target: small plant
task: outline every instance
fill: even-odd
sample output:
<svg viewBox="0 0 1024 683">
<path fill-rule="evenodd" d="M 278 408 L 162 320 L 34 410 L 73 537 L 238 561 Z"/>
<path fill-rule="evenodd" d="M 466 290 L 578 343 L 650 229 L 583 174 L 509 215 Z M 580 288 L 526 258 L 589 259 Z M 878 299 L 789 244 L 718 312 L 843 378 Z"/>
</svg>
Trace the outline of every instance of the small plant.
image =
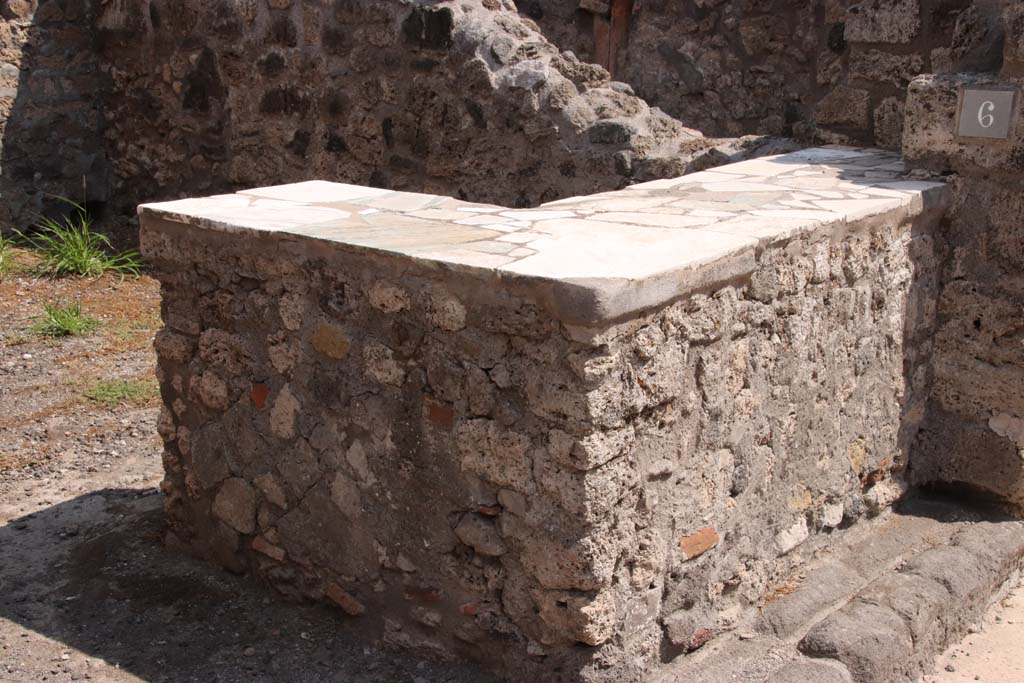
<svg viewBox="0 0 1024 683">
<path fill-rule="evenodd" d="M 78 276 L 83 277 L 99 277 L 107 271 L 123 275 L 139 275 L 143 264 L 137 251 L 131 250 L 116 254 L 112 253 L 112 246 L 108 237 L 92 230 L 93 221 L 84 206 L 64 198 L 59 198 L 74 210 L 60 221 L 40 216 L 36 225 L 37 231 L 31 234 L 17 233 L 37 254 L 41 260 L 36 269 L 38 273 L 52 277 Z"/>
<path fill-rule="evenodd" d="M 0 234 L 0 280 L 2 280 L 12 272 L 16 266 L 12 240 Z"/>
<path fill-rule="evenodd" d="M 98 380 L 86 390 L 85 395 L 89 400 L 111 407 L 123 404 L 136 403 L 145 403 L 157 396 L 157 386 L 154 380 L 138 380 L 128 379 L 126 380 Z"/>
<path fill-rule="evenodd" d="M 93 331 L 100 325 L 99 320 L 82 312 L 81 303 L 76 302 L 67 305 L 49 304 L 44 304 L 44 314 L 35 320 L 32 329 L 36 334 L 51 337 L 77 336 Z"/>
</svg>

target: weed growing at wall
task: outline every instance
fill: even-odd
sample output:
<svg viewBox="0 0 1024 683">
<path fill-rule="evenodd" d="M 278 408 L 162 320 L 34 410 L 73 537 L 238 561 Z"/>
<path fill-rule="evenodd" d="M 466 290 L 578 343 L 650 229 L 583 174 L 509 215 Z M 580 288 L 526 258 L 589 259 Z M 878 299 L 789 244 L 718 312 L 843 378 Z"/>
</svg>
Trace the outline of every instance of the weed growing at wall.
<svg viewBox="0 0 1024 683">
<path fill-rule="evenodd" d="M 17 233 L 41 259 L 35 269 L 37 273 L 52 277 L 78 276 L 83 277 L 98 277 L 108 272 L 124 275 L 139 275 L 143 265 L 140 255 L 134 249 L 114 254 L 108 237 L 93 230 L 93 220 L 84 207 L 76 202 L 61 198 L 74 210 L 60 221 L 41 216 L 36 225 L 36 233 Z"/>
<path fill-rule="evenodd" d="M 11 240 L 0 235 L 0 280 L 2 280 L 12 272 L 15 268 L 15 257 L 13 249 L 13 245 Z"/>
</svg>

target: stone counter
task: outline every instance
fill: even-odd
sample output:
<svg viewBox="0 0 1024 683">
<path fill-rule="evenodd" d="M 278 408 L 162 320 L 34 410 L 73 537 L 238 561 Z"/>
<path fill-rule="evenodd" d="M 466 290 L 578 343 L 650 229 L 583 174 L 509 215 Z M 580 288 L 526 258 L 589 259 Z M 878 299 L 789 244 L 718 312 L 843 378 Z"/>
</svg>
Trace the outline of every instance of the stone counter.
<svg viewBox="0 0 1024 683">
<path fill-rule="evenodd" d="M 162 282 L 164 328 L 156 341 L 163 398 L 167 509 L 174 540 L 231 569 L 258 574 L 287 596 L 329 600 L 382 640 L 436 656 L 473 657 L 517 680 L 638 681 L 660 663 L 694 649 L 734 625 L 781 587 L 803 560 L 861 517 L 885 508 L 901 493 L 906 451 L 921 416 L 934 307 L 935 267 L 930 231 L 946 199 L 942 184 L 904 178 L 900 159 L 876 150 L 817 148 L 517 211 L 438 197 L 317 181 L 140 207 L 143 250 Z"/>
</svg>

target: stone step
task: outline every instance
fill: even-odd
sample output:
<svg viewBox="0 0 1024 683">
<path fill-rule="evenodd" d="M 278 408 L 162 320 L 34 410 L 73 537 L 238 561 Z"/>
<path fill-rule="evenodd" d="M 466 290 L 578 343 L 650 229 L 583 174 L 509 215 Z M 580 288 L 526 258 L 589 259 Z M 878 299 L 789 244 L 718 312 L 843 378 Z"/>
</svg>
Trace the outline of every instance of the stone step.
<svg viewBox="0 0 1024 683">
<path fill-rule="evenodd" d="M 817 558 L 798 575 L 799 588 L 766 604 L 753 622 L 672 665 L 656 683 L 797 683 L 891 683 L 914 681 L 931 670 L 934 657 L 965 634 L 970 625 L 980 619 L 988 605 L 1000 597 L 1006 586 L 1017 580 L 1024 561 L 1024 523 L 940 500 L 915 499 L 839 544 L 826 556 Z"/>
</svg>

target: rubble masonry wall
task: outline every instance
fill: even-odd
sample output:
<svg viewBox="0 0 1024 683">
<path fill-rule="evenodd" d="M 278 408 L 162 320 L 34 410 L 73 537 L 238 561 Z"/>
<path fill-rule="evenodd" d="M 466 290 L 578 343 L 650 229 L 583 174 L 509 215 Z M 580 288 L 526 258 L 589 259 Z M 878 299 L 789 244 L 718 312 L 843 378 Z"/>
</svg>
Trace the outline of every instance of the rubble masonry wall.
<svg viewBox="0 0 1024 683">
<path fill-rule="evenodd" d="M 995 0 L 873 0 L 853 6 L 843 0 L 792 3 L 788 0 L 735 0 L 676 3 L 651 0 L 636 2 L 619 85 L 602 69 L 558 51 L 571 48 L 585 60 L 589 14 L 570 2 L 523 1 L 487 0 L 458 3 L 301 0 L 110 0 L 7 0 L 0 5 L 0 125 L 3 135 L 0 221 L 20 228 L 52 203 L 52 193 L 88 201 L 94 211 L 113 217 L 132 214 L 137 203 L 315 178 L 422 191 L 519 207 L 621 186 L 631 181 L 680 175 L 708 144 L 685 127 L 715 136 L 770 132 L 835 143 L 852 140 L 898 148 L 906 83 L 918 73 L 955 71 L 965 65 L 982 65 L 1000 39 Z M 714 154 L 704 164 L 729 160 Z M 535 16 L 551 43 L 534 27 Z"/>
<path fill-rule="evenodd" d="M 955 136 L 959 90 L 963 87 L 1024 85 L 1024 6 L 1018 4 L 1006 12 L 1007 37 L 1003 67 L 1000 73 L 919 78 L 910 86 L 905 153 L 910 163 L 948 174 L 954 199 L 941 230 L 936 233 L 942 268 L 934 358 L 934 386 L 927 423 L 915 448 L 912 477 L 917 484 L 940 483 L 968 488 L 1024 508 L 1024 250 L 1024 195 L 1020 181 L 1024 172 L 1024 121 L 1019 102 L 1008 140 L 963 139 Z"/>
<path fill-rule="evenodd" d="M 521 12 L 537 21 L 551 41 L 589 61 L 595 61 L 594 22 L 604 22 L 612 5 L 629 5 L 629 32 L 619 53 L 615 77 L 631 84 L 644 100 L 707 134 L 720 136 L 759 133 L 796 136 L 809 141 L 833 143 L 861 142 L 899 149 L 907 84 L 918 74 L 998 69 L 1003 43 L 1002 8 L 1015 4 L 1006 0 L 816 0 L 810 3 L 787 0 L 697 0 L 689 3 L 666 0 L 583 0 L 517 0 Z"/>
</svg>

